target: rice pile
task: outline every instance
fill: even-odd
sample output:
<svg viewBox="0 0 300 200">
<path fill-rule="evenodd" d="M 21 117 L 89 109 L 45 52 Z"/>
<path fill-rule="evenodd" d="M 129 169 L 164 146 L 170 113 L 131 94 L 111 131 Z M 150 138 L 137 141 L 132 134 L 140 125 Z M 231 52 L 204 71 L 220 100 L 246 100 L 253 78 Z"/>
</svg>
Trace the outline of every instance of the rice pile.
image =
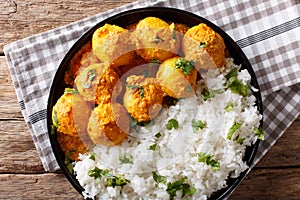
<svg viewBox="0 0 300 200">
<path fill-rule="evenodd" d="M 259 127 L 261 117 L 255 105 L 255 98 L 252 94 L 245 97 L 233 92 L 224 86 L 227 80 L 224 75 L 234 68 L 238 68 L 231 59 L 226 59 L 226 71 L 222 73 L 217 70 L 210 70 L 201 74 L 203 79 L 197 82 L 197 90 L 194 96 L 179 100 L 176 105 L 163 110 L 150 124 L 144 127 L 139 127 L 131 133 L 131 137 L 119 146 L 107 147 L 99 145 L 95 146 L 92 151 L 84 155 L 80 155 L 80 161 L 75 163 L 74 170 L 76 177 L 85 190 L 83 194 L 85 198 L 106 199 L 195 199 L 206 199 L 214 192 L 226 186 L 226 178 L 231 177 L 236 177 L 249 167 L 242 161 L 246 147 L 254 143 L 258 136 L 254 132 L 255 127 Z M 246 85 L 250 84 L 250 76 L 246 69 L 238 72 L 237 78 Z M 121 186 L 108 186 L 109 177 L 118 177 L 127 183 Z M 102 177 L 91 176 L 88 172 L 97 168 L 102 170 Z M 204 81 L 210 94 L 209 98 L 204 100 L 202 86 Z"/>
</svg>

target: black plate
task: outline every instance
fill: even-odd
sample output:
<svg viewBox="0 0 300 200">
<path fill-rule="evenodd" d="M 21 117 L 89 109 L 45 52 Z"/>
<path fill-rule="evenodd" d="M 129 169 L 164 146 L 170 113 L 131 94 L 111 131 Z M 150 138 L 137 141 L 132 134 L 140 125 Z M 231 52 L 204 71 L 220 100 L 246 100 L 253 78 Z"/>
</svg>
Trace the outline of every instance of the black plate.
<svg viewBox="0 0 300 200">
<path fill-rule="evenodd" d="M 53 82 L 51 86 L 47 109 L 47 123 L 50 140 L 55 156 L 60 167 L 67 178 L 74 187 L 79 193 L 82 193 L 83 189 L 76 179 L 74 175 L 70 174 L 64 163 L 65 157 L 58 143 L 55 135 L 51 135 L 52 116 L 51 118 L 52 108 L 63 93 L 66 86 L 64 82 L 64 74 L 71 60 L 78 50 L 86 43 L 91 40 L 93 32 L 98 28 L 102 26 L 106 23 L 112 24 L 124 27 L 137 22 L 141 19 L 150 16 L 161 18 L 166 21 L 170 21 L 185 24 L 190 27 L 203 23 L 207 24 L 209 26 L 222 36 L 225 42 L 226 47 L 233 58 L 235 64 L 242 66 L 242 69 L 247 69 L 251 76 L 251 85 L 258 89 L 258 92 L 254 92 L 254 96 L 256 97 L 256 104 L 260 113 L 262 114 L 262 101 L 258 83 L 254 72 L 247 58 L 243 52 L 233 39 L 228 36 L 223 30 L 211 22 L 199 16 L 179 9 L 159 7 L 151 7 L 147 8 L 144 8 L 127 11 L 113 16 L 100 22 L 85 33 L 72 47 L 67 53 L 61 63 L 55 75 Z M 210 199 L 223 199 L 229 195 L 240 182 L 248 172 L 246 169 L 238 178 L 229 178 L 227 181 L 227 187 L 213 193 Z M 252 163 L 259 145 L 259 139 L 255 144 L 247 148 L 244 160 L 250 167 Z M 261 121 L 261 127 L 262 125 L 262 119 Z"/>
</svg>

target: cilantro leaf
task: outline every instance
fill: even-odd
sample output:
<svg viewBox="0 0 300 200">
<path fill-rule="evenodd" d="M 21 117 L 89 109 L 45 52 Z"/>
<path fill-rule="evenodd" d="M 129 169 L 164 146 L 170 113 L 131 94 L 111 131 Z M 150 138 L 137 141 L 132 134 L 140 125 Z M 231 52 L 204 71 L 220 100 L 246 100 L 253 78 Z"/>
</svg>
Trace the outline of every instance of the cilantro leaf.
<svg viewBox="0 0 300 200">
<path fill-rule="evenodd" d="M 235 122 L 229 130 L 227 135 L 227 139 L 231 140 L 234 133 L 240 128 L 242 124 L 240 123 Z"/>
<path fill-rule="evenodd" d="M 198 162 L 203 162 L 210 166 L 212 169 L 212 170 L 216 171 L 220 169 L 220 163 L 217 161 L 213 159 L 213 155 L 208 154 L 201 152 L 199 153 L 198 154 Z"/>
<path fill-rule="evenodd" d="M 131 85 L 126 83 L 126 85 L 125 83 L 126 87 L 128 87 L 130 89 L 137 90 L 135 89 L 140 90 L 140 97 L 143 98 L 145 93 L 145 91 L 143 87 L 139 85 Z"/>
<path fill-rule="evenodd" d="M 197 120 L 193 119 L 192 122 L 193 131 L 196 132 L 197 132 L 201 129 L 205 128 L 205 126 L 206 124 L 200 120 L 196 121 Z"/>
<path fill-rule="evenodd" d="M 195 193 L 196 191 L 196 189 L 191 187 L 187 182 L 187 177 L 184 177 L 174 182 L 170 182 L 167 184 L 167 188 L 166 190 L 170 196 L 170 200 L 173 200 L 176 195 L 176 192 L 180 190 L 182 190 L 182 194 L 181 198 L 188 194 L 188 195 L 191 194 L 191 195 Z"/>
<path fill-rule="evenodd" d="M 153 171 L 152 174 L 153 178 L 156 183 L 165 183 L 165 177 L 164 176 L 160 176 L 160 175 Z"/>
<path fill-rule="evenodd" d="M 224 108 L 226 112 L 230 112 L 233 108 L 234 106 L 233 102 L 231 102 Z"/>
<path fill-rule="evenodd" d="M 228 81 L 231 77 L 237 77 L 238 72 L 237 68 L 233 68 L 232 70 L 225 75 L 225 77 Z"/>
<path fill-rule="evenodd" d="M 159 132 L 156 134 L 155 135 L 156 138 L 160 138 L 162 136 L 160 132 Z"/>
<path fill-rule="evenodd" d="M 174 129 L 178 129 L 179 126 L 177 120 L 175 119 L 170 119 L 167 124 L 166 126 L 167 130 L 170 130 L 174 128 Z"/>
<path fill-rule="evenodd" d="M 248 86 L 243 84 L 242 81 L 241 81 L 236 77 L 232 77 L 227 81 L 226 86 L 227 87 L 233 92 L 233 93 L 238 94 L 245 97 L 249 94 L 248 93 L 249 87 Z"/>
<path fill-rule="evenodd" d="M 121 155 L 120 154 L 119 159 L 120 164 L 133 164 L 133 156 L 129 154 L 123 154 L 125 155 Z"/>
<path fill-rule="evenodd" d="M 264 140 L 264 136 L 265 132 L 261 127 L 257 128 L 259 127 L 254 127 L 253 132 L 256 136 L 257 134 L 258 139 L 263 140 Z"/>
<path fill-rule="evenodd" d="M 155 143 L 149 146 L 149 148 L 150 150 L 155 151 L 157 147 L 157 144 Z"/>
<path fill-rule="evenodd" d="M 175 69 L 181 69 L 182 73 L 185 75 L 189 75 L 194 68 L 194 67 L 191 61 L 189 61 L 183 58 L 178 58 L 176 62 L 175 63 Z"/>
</svg>

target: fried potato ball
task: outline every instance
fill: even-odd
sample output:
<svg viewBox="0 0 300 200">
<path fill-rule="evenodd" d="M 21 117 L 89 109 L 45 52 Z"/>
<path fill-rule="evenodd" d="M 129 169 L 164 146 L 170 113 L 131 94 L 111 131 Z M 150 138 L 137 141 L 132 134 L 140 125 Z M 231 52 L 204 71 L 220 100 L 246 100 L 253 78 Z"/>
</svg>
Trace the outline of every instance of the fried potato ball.
<svg viewBox="0 0 300 200">
<path fill-rule="evenodd" d="M 108 146 L 117 145 L 121 143 L 128 137 L 129 127 L 129 117 L 125 108 L 121 104 L 117 103 L 112 103 L 101 103 L 96 107 L 92 113 L 88 123 L 88 133 L 92 141 L 96 144 L 100 144 Z"/>
<path fill-rule="evenodd" d="M 60 146 L 66 157 L 72 160 L 78 161 L 78 155 L 86 153 L 90 146 L 87 146 L 84 144 L 79 136 L 71 136 L 63 133 L 57 132 L 57 140 Z"/>
<path fill-rule="evenodd" d="M 181 57 L 173 57 L 163 62 L 160 66 L 157 73 L 156 77 L 164 92 L 168 95 L 174 98 L 183 98 L 188 97 L 194 94 L 195 88 L 196 87 L 197 71 L 196 69 L 191 62 Z"/>
<path fill-rule="evenodd" d="M 89 118 L 91 114 L 91 110 L 90 106 L 86 103 L 76 90 L 68 88 L 66 88 L 64 93 L 58 100 L 54 106 L 52 110 L 52 117 L 53 125 L 57 127 L 57 132 L 61 133 L 69 137 L 77 138 L 78 137 L 85 146 L 91 146 L 91 142 L 87 133 L 87 125 Z"/>
<path fill-rule="evenodd" d="M 130 115 L 139 122 L 149 121 L 153 118 L 157 116 L 162 107 L 163 97 L 163 92 L 161 89 L 160 85 L 156 82 L 154 78 L 144 78 L 144 76 L 136 76 L 134 75 L 127 78 L 126 83 L 126 90 L 123 98 L 123 102 L 125 107 Z"/>
<path fill-rule="evenodd" d="M 174 29 L 174 23 L 171 27 L 168 23 L 158 18 L 154 17 L 147 17 L 147 18 L 140 20 L 136 27 L 131 36 L 132 43 L 134 43 L 136 47 L 136 53 L 144 59 L 149 62 L 154 59 L 156 59 L 162 62 L 163 61 L 174 56 L 177 52 L 180 46 L 180 42 L 176 36 L 176 32 Z"/>
<path fill-rule="evenodd" d="M 100 62 L 98 58 L 93 54 L 92 49 L 92 42 L 89 42 L 83 46 L 74 56 L 70 62 L 69 68 L 66 72 L 64 78 L 65 83 L 69 85 L 73 85 L 75 77 L 77 76 L 80 71 L 80 69 L 84 68 L 92 64 Z"/>
<path fill-rule="evenodd" d="M 133 47 L 130 45 L 129 32 L 125 29 L 121 27 L 115 25 L 105 24 L 105 25 L 97 29 L 94 33 L 92 37 L 92 46 L 94 54 L 103 62 L 109 63 L 113 66 L 117 66 L 129 64 L 132 60 L 134 55 Z"/>
<path fill-rule="evenodd" d="M 225 44 L 223 38 L 211 28 L 205 24 L 202 23 L 189 29 L 184 36 L 182 43 L 182 47 L 185 57 L 189 60 L 193 60 L 197 62 L 197 67 L 204 69 L 217 68 L 224 66 Z"/>
<path fill-rule="evenodd" d="M 105 64 L 101 63 L 102 64 L 94 64 L 87 67 L 82 70 L 75 80 L 75 84 L 79 93 L 83 96 L 85 100 L 98 104 L 102 101 L 107 102 L 111 101 L 113 95 L 115 91 L 117 97 L 122 88 L 120 84 L 117 84 L 119 79 L 117 73 L 109 66 Z"/>
</svg>

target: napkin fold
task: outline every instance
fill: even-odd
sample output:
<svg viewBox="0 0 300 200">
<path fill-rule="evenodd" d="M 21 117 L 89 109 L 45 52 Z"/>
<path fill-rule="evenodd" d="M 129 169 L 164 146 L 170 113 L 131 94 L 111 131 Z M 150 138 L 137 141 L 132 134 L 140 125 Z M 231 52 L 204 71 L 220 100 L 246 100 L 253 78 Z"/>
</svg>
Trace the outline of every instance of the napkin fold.
<svg viewBox="0 0 300 200">
<path fill-rule="evenodd" d="M 107 11 L 55 29 L 14 42 L 5 46 L 4 51 L 22 113 L 27 124 L 39 155 L 46 171 L 55 171 L 59 168 L 52 151 L 48 135 L 46 113 L 47 102 L 51 83 L 60 62 L 68 50 L 83 33 L 100 21 L 108 17 L 129 9 L 152 6 L 173 7 L 192 12 L 205 18 L 219 26 L 237 42 L 248 58 L 256 74 L 263 98 L 265 139 L 261 144 L 256 155 L 253 166 L 259 161 L 299 115 L 300 107 L 300 42 L 297 36 L 300 32 L 300 3 L 294 0 L 276 1 L 263 0 L 257 1 L 225 1 L 219 2 L 215 0 L 206 1 L 188 0 L 142 0 Z"/>
</svg>

